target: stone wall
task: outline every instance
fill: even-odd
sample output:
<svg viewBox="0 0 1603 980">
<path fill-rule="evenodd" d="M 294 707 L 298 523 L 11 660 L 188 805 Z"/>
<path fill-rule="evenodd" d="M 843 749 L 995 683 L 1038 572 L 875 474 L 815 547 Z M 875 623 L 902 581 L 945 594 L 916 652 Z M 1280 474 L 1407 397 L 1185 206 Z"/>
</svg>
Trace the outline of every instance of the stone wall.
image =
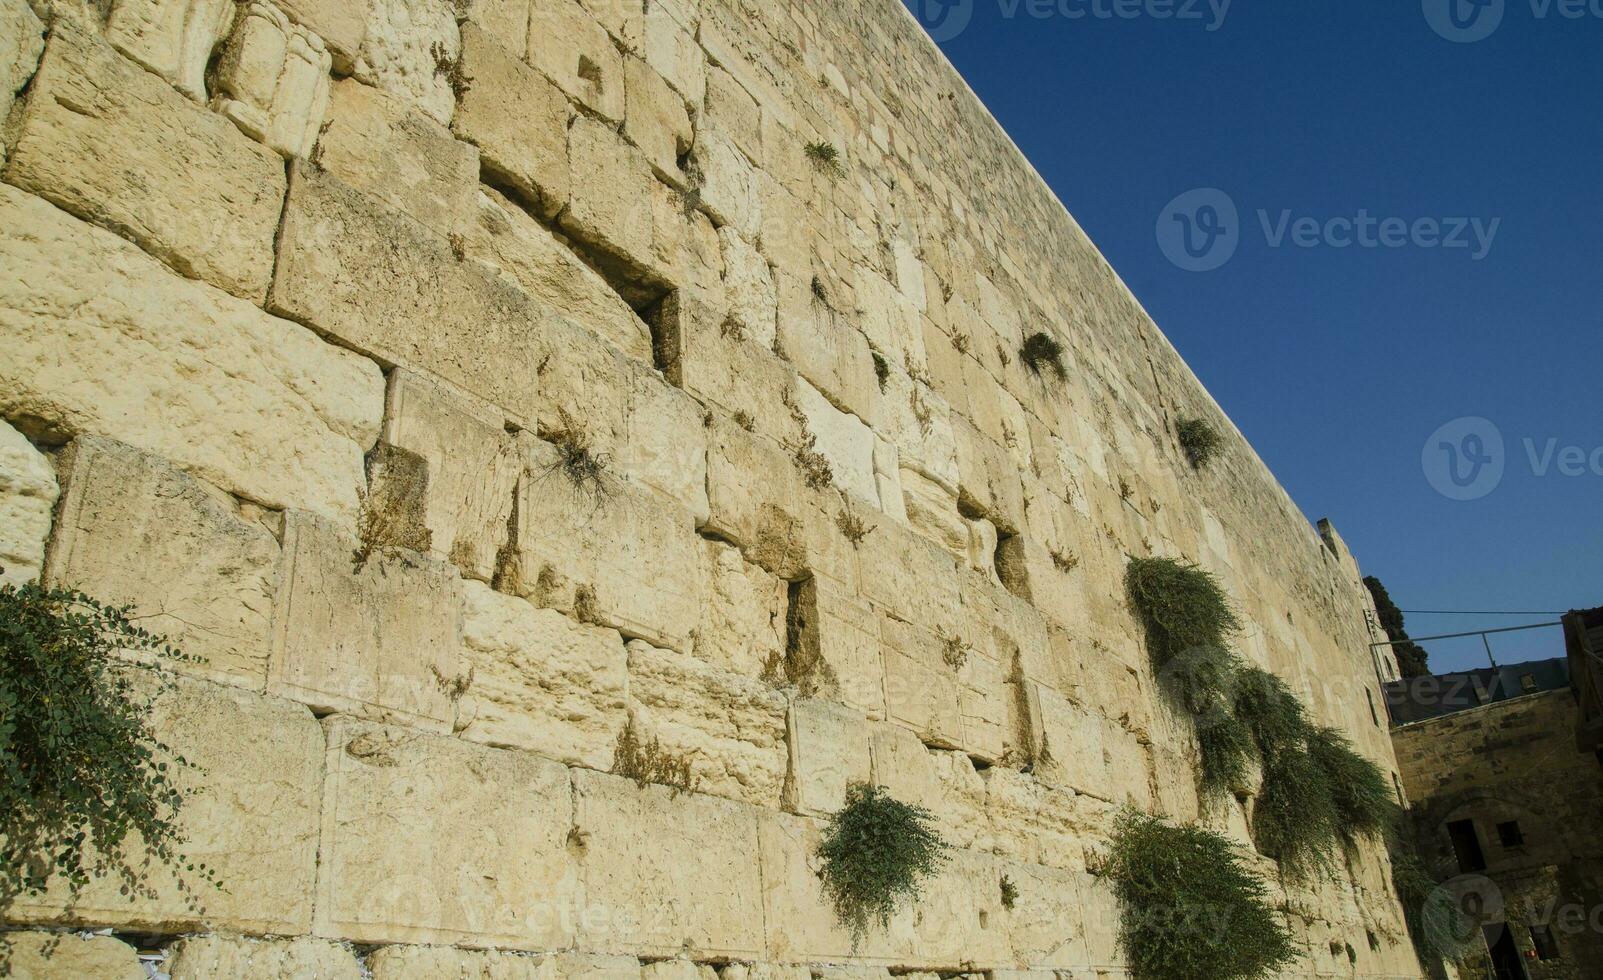
<svg viewBox="0 0 1603 980">
<path fill-rule="evenodd" d="M 1603 771 L 1594 755 L 1577 750 L 1574 739 L 1576 707 L 1572 690 L 1563 689 L 1473 708 L 1394 729 L 1393 738 L 1404 784 L 1414 805 L 1416 826 L 1424 855 L 1455 895 L 1472 896 L 1482 924 L 1509 929 L 1533 980 L 1577 980 L 1594 975 L 1603 953 Z M 1447 826 L 1460 820 L 1472 823 L 1485 862 L 1482 868 L 1460 866 Z M 1545 960 L 1537 955 L 1531 927 L 1547 927 L 1557 945 L 1557 956 Z M 1517 826 L 1517 837 L 1511 839 L 1500 825 Z"/>
<path fill-rule="evenodd" d="M 0 115 L 6 116 L 0 211 L 0 551 L 9 579 L 43 578 L 132 605 L 199 661 L 154 716 L 161 737 L 202 766 L 182 817 L 195 850 L 229 886 L 193 912 L 170 887 L 135 900 L 95 886 L 70 910 L 54 892 L 10 911 L 25 926 L 105 928 L 170 944 L 172 976 L 356 976 L 360 951 L 373 976 L 860 977 L 877 971 L 1120 976 L 1116 907 L 1094 859 L 1122 805 L 1205 822 L 1247 842 L 1252 796 L 1201 806 L 1191 723 L 1161 699 L 1121 583 L 1129 556 L 1180 556 L 1218 573 L 1247 623 L 1242 655 L 1280 674 L 1389 772 L 1396 768 L 1377 714 L 1380 676 L 1357 566 L 1332 528 L 1310 526 L 1077 226 L 896 0 L 843 4 L 707 0 L 0 0 Z M 861 779 L 931 808 L 958 854 L 918 906 L 855 949 L 821 897 L 813 849 L 824 820 Z M 1293 976 L 1417 977 L 1381 851 L 1362 848 L 1339 875 L 1281 896 L 1306 955 Z M 690 762 L 692 793 L 610 774 L 625 730 Z M 126 975 L 132 948 L 106 937 L 64 943 L 82 975 Z M 1187 465 L 1173 427 L 1193 416 L 1226 433 L 1226 453 L 1200 472 Z M 1063 344 L 1063 371 L 1031 371 L 1019 350 L 1038 331 Z"/>
</svg>

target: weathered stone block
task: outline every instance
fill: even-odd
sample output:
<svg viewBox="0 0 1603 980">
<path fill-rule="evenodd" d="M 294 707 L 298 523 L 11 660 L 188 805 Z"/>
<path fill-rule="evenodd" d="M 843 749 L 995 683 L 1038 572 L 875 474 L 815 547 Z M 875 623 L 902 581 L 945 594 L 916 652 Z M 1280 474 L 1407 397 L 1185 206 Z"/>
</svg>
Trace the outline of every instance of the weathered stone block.
<svg viewBox="0 0 1603 980">
<path fill-rule="evenodd" d="M 646 10 L 643 27 L 645 56 L 648 63 L 660 74 L 692 105 L 702 105 L 704 100 L 707 68 L 705 56 L 681 16 L 677 18 L 673 9 L 662 3 L 651 3 Z"/>
<path fill-rule="evenodd" d="M 641 963 L 632 956 L 615 956 L 570 952 L 552 954 L 543 960 L 541 980 L 615 980 L 641 980 Z"/>
<path fill-rule="evenodd" d="M 275 278 L 268 302 L 271 310 L 311 325 L 389 363 L 428 370 L 526 420 L 537 416 L 540 367 L 551 347 L 541 324 L 553 316 L 480 263 L 457 261 L 448 242 L 328 175 L 297 164 L 292 174 Z"/>
<path fill-rule="evenodd" d="M 940 546 L 902 526 L 885 520 L 866 536 L 858 546 L 863 595 L 901 620 L 937 634 L 953 635 L 958 631 L 959 584 L 956 562 Z"/>
<path fill-rule="evenodd" d="M 205 72 L 211 54 L 217 43 L 226 36 L 235 14 L 234 4 L 224 0 L 115 0 L 105 14 L 104 30 L 106 38 L 121 52 L 167 81 L 197 103 L 205 99 Z"/>
<path fill-rule="evenodd" d="M 1083 908 L 1085 874 L 1031 865 L 1004 864 L 999 866 L 1017 891 L 1018 897 L 1004 916 L 1012 953 L 1018 962 L 1030 964 L 1040 969 L 1073 969 L 1120 962 L 1118 958 L 1092 961 L 1086 943 L 1084 917 L 1086 912 L 1097 914 L 1103 911 Z"/>
<path fill-rule="evenodd" d="M 772 349 L 775 345 L 777 296 L 767 263 L 759 251 L 731 227 L 719 228 L 718 236 L 722 247 L 724 290 L 728 305 L 724 329 L 735 332 L 761 347 Z"/>
<path fill-rule="evenodd" d="M 782 672 L 786 642 L 787 584 L 756 565 L 746 561 L 738 548 L 718 540 L 702 539 L 703 566 L 707 588 L 693 653 L 699 660 L 754 680 Z"/>
<path fill-rule="evenodd" d="M 566 849 L 574 806 L 567 768 L 532 756 L 335 716 L 327 720 L 327 769 L 318 867 L 316 932 L 360 942 L 490 945 L 514 949 L 553 949 L 571 945 L 579 902 L 575 866 Z"/>
<path fill-rule="evenodd" d="M 1040 707 L 1041 738 L 1035 771 L 1044 781 L 1106 800 L 1113 799 L 1104 752 L 1103 719 L 1095 711 L 1079 706 L 1052 689 L 1039 685 L 1032 685 Z"/>
<path fill-rule="evenodd" d="M 188 100 L 68 20 L 56 29 L 22 106 L 5 175 L 6 181 L 43 197 L 67 211 L 128 238 L 184 275 L 209 282 L 240 297 L 260 304 L 271 273 L 273 241 L 284 192 L 282 161 L 214 114 Z"/>
<path fill-rule="evenodd" d="M 580 116 L 568 131 L 572 171 L 585 177 L 573 186 L 569 208 L 559 217 L 563 228 L 572 237 L 612 259 L 637 266 L 649 265 L 653 231 L 651 211 L 642 204 L 650 199 L 655 178 L 643 152 L 623 140 L 614 129 L 590 117 Z"/>
<path fill-rule="evenodd" d="M 622 58 L 606 31 L 587 10 L 574 0 L 542 0 L 533 7 L 526 60 L 550 78 L 573 100 L 614 125 L 624 120 L 625 86 Z"/>
<path fill-rule="evenodd" d="M 963 724 L 959 698 L 960 687 L 955 667 L 946 661 L 946 642 L 936 632 L 881 614 L 880 631 L 884 646 L 886 705 L 888 718 L 916 731 L 923 743 L 950 748 L 960 747 L 963 739 Z"/>
<path fill-rule="evenodd" d="M 449 125 L 455 108 L 455 98 L 445 65 L 460 58 L 461 44 L 455 5 L 449 0 L 369 0 L 367 23 L 354 73 L 357 78 L 412 103 L 438 123 Z"/>
<path fill-rule="evenodd" d="M 691 155 L 692 181 L 699 207 L 704 210 L 720 225 L 730 225 L 747 237 L 755 237 L 761 227 L 761 199 L 756 172 L 752 165 L 729 139 L 716 131 L 704 131 L 699 133 Z"/>
<path fill-rule="evenodd" d="M 521 207 L 492 190 L 484 189 L 477 195 L 478 219 L 467 238 L 467 254 L 495 267 L 529 295 L 607 340 L 628 356 L 649 365 L 652 361 L 652 339 L 648 326 L 605 280 Z"/>
<path fill-rule="evenodd" d="M 756 821 L 762 870 L 761 893 L 763 914 L 768 924 L 765 959 L 791 963 L 824 962 L 885 963 L 897 961 L 897 949 L 889 936 L 877 929 L 855 944 L 849 930 L 839 923 L 823 888 L 816 854 L 824 824 L 817 819 L 761 810 Z M 834 972 L 820 970 L 820 978 Z"/>
<path fill-rule="evenodd" d="M 145 980 L 147 975 L 134 948 L 112 937 L 96 935 L 85 938 L 71 934 L 36 932 L 13 932 L 0 934 L 0 948 L 4 948 L 8 957 L 8 975 L 15 980 Z"/>
<path fill-rule="evenodd" d="M 464 584 L 463 671 L 472 678 L 457 707 L 456 730 L 466 739 L 501 747 L 524 749 L 567 764 L 606 771 L 612 764 L 615 744 L 628 719 L 629 663 L 622 638 L 613 630 L 580 624 L 556 611 L 536 608 L 523 599 L 498 593 L 479 582 Z"/>
<path fill-rule="evenodd" d="M 199 660 L 181 668 L 209 679 L 261 691 L 265 688 L 273 601 L 278 579 L 279 545 L 268 528 L 242 514 L 233 500 L 158 458 L 109 439 L 85 435 L 73 441 L 61 460 L 65 493 L 50 550 L 47 577 L 52 584 L 81 590 L 105 602 L 133 605 L 143 627 L 166 638 L 182 652 Z"/>
<path fill-rule="evenodd" d="M 576 808 L 573 833 L 581 848 L 577 859 L 588 909 L 594 913 L 580 925 L 579 946 L 591 950 L 664 957 L 686 952 L 698 958 L 755 958 L 763 948 L 763 909 L 750 899 L 761 890 L 757 832 L 759 810 L 730 801 L 653 786 L 640 787 L 628 779 L 576 770 L 573 774 Z"/>
<path fill-rule="evenodd" d="M 332 58 L 320 36 L 293 23 L 272 4 L 255 0 L 244 7 L 218 68 L 214 102 L 240 129 L 285 157 L 292 158 L 311 154 L 327 109 Z"/>
<path fill-rule="evenodd" d="M 478 185 L 479 157 L 471 146 L 453 138 L 450 131 L 405 100 L 351 79 L 343 79 L 333 86 L 326 128 L 319 141 L 318 163 L 339 180 L 408 215 L 434 231 L 445 234 L 465 226 L 472 219 Z"/>
<path fill-rule="evenodd" d="M 829 463 L 834 483 L 850 496 L 877 508 L 880 504 L 873 459 L 875 442 L 873 433 L 861 419 L 837 409 L 815 388 L 804 380 L 798 378 L 794 390 L 795 405 L 805 430 L 812 438 L 814 447 Z"/>
<path fill-rule="evenodd" d="M 17 585 L 38 579 L 43 566 L 46 543 L 51 531 L 53 510 L 58 496 L 58 482 L 51 462 L 20 433 L 0 420 L 0 583 Z"/>
<path fill-rule="evenodd" d="M 336 527 L 305 512 L 291 511 L 284 517 L 283 564 L 274 618 L 268 690 L 327 711 L 342 711 L 401 721 L 426 730 L 449 731 L 454 709 L 447 689 L 459 675 L 462 604 L 459 581 L 449 568 L 412 553 L 379 549 L 363 556 L 360 542 Z"/>
<path fill-rule="evenodd" d="M 1095 839 L 1101 830 L 1083 804 L 1091 798 L 1076 796 L 1072 790 L 1056 787 L 1011 768 L 994 766 L 980 774 L 985 790 L 984 806 L 990 825 L 990 835 L 986 849 L 1011 860 L 1027 865 L 1039 865 L 1068 870 L 1083 870 L 1085 865 L 1085 843 Z"/>
<path fill-rule="evenodd" d="M 532 954 L 501 950 L 480 951 L 438 946 L 396 946 L 379 948 L 368 959 L 372 980 L 554 980 L 555 975 L 548 959 Z"/>
<path fill-rule="evenodd" d="M 785 810 L 809 816 L 828 816 L 843 807 L 847 789 L 853 784 L 870 782 L 873 777 L 870 744 L 870 722 L 857 711 L 821 700 L 797 699 L 790 706 L 787 738 L 789 757 L 785 788 Z"/>
<path fill-rule="evenodd" d="M 4 120 L 9 114 L 13 99 L 33 75 L 45 47 L 44 26 L 25 0 L 3 0 L 0 4 L 0 120 Z M 4 161 L 7 149 L 0 144 L 0 162 Z"/>
<path fill-rule="evenodd" d="M 215 889 L 191 874 L 187 879 L 200 903 L 199 911 L 179 889 L 171 870 L 157 864 L 146 884 L 154 890 L 154 897 L 122 895 L 116 874 L 91 880 L 75 902 L 68 904 L 65 886 L 53 883 L 44 896 L 19 898 L 6 912 L 11 921 L 59 925 L 115 926 L 130 931 L 170 933 L 215 929 L 254 933 L 301 935 L 311 928 L 313 882 L 318 859 L 317 829 L 323 773 L 321 735 L 317 723 L 303 706 L 196 679 L 179 677 L 174 688 L 160 694 L 146 719 L 153 734 L 192 766 L 171 768 L 169 774 L 184 800 L 176 823 L 187 842 L 179 849 L 185 860 L 209 866 L 226 890 Z M 135 670 L 138 684 L 153 685 L 155 681 Z"/>
<path fill-rule="evenodd" d="M 672 500 L 648 488 L 636 486 L 604 470 L 595 478 L 571 475 L 558 448 L 545 442 L 532 446 L 526 477 L 519 491 L 516 548 L 521 593 L 541 605 L 573 613 L 583 619 L 620 630 L 626 636 L 682 651 L 689 649 L 704 589 L 698 540 L 692 516 Z"/>
<path fill-rule="evenodd" d="M 755 99 L 724 69 L 715 66 L 707 68 L 704 124 L 725 134 L 748 159 L 759 164 L 763 161 L 761 137 L 761 110 Z"/>
<path fill-rule="evenodd" d="M 657 739 L 664 750 L 689 760 L 695 791 L 761 806 L 778 807 L 786 766 L 786 697 L 765 682 L 715 668 L 692 657 L 656 648 L 639 640 L 628 643 L 628 689 L 631 717 L 648 739 Z"/>
<path fill-rule="evenodd" d="M 816 296 L 809 281 L 781 273 L 777 279 L 777 301 L 779 305 L 776 348 L 796 369 L 798 373 L 827 397 L 829 401 L 872 425 L 880 419 L 881 390 L 877 382 L 872 354 L 866 339 L 842 316 L 836 313 L 826 300 Z M 766 248 L 772 236 L 765 222 L 763 241 Z"/>
<path fill-rule="evenodd" d="M 652 68 L 639 58 L 629 55 L 624 57 L 623 70 L 626 110 L 623 133 L 645 153 L 653 169 L 662 180 L 681 188 L 685 187 L 685 176 L 679 166 L 679 158 L 690 149 L 693 133 L 692 123 L 682 98 Z"/>
<path fill-rule="evenodd" d="M 560 91 L 541 75 L 504 49 L 493 35 L 471 23 L 463 28 L 462 70 L 474 80 L 461 96 L 452 129 L 461 138 L 478 146 L 485 170 L 501 183 L 517 191 L 538 208 L 545 218 L 553 218 L 567 205 L 574 189 L 568 149 L 568 132 L 573 112 Z M 580 171 L 587 181 L 593 175 Z"/>
<path fill-rule="evenodd" d="M 262 940 L 249 938 L 211 935 L 186 937 L 177 942 L 164 969 L 172 980 L 216 980 L 227 977 L 249 978 L 259 980 L 359 980 L 364 976 L 361 962 L 349 947 L 327 940 L 308 937 Z"/>
<path fill-rule="evenodd" d="M 415 372 L 397 368 L 390 376 L 383 441 L 417 455 L 426 462 L 428 475 L 424 522 L 430 533 L 432 557 L 455 564 L 464 576 L 488 582 L 492 577 L 498 552 L 507 543 L 516 487 L 523 471 L 523 454 L 517 438 L 506 431 L 502 415 Z"/>
<path fill-rule="evenodd" d="M 174 277 L 134 246 L 12 188 L 0 186 L 0 263 L 11 272 L 0 288 L 0 414 L 34 435 L 60 442 L 78 432 L 110 435 L 165 457 L 213 484 L 270 507 L 298 506 L 354 518 L 363 477 L 362 455 L 377 438 L 382 411 L 382 377 L 376 365 L 216 290 Z"/>
<path fill-rule="evenodd" d="M 886 716 L 886 680 L 879 617 L 869 605 L 853 595 L 849 588 L 827 575 L 814 575 L 792 587 L 788 635 L 791 640 L 787 654 L 786 673 L 804 695 L 839 702 L 850 706 L 877 720 Z"/>
<path fill-rule="evenodd" d="M 273 0 L 280 10 L 287 14 L 294 23 L 307 27 L 324 41 L 333 58 L 333 67 L 341 76 L 351 73 L 365 37 L 369 13 L 368 4 L 349 3 L 342 0 Z"/>
<path fill-rule="evenodd" d="M 657 326 L 657 359 L 669 381 L 705 404 L 721 408 L 728 415 L 740 420 L 743 428 L 792 451 L 801 444 L 801 429 L 795 416 L 783 402 L 784 396 L 794 386 L 795 372 L 772 351 L 723 329 L 723 312 L 681 291 L 664 300 Z"/>
</svg>

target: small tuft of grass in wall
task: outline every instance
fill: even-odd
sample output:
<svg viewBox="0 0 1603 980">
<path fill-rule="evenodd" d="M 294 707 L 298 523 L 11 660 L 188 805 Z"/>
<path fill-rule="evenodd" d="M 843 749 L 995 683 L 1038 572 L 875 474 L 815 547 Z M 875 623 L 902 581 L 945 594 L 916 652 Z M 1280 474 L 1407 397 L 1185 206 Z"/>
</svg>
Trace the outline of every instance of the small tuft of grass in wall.
<svg viewBox="0 0 1603 980">
<path fill-rule="evenodd" d="M 960 354 L 968 354 L 972 347 L 972 340 L 968 334 L 954 328 L 954 330 L 950 338 L 951 346 Z"/>
<path fill-rule="evenodd" d="M 878 526 L 869 524 L 852 508 L 848 505 L 841 510 L 837 516 L 836 522 L 838 528 L 854 547 L 861 543 Z"/>
<path fill-rule="evenodd" d="M 924 882 L 944 865 L 948 846 L 935 829 L 933 816 L 923 808 L 897 800 L 880 787 L 857 783 L 847 789 L 845 805 L 829 819 L 817 849 L 824 890 L 839 921 L 852 932 L 854 950 L 874 925 L 885 928 L 894 912 L 905 902 L 917 902 Z"/>
<path fill-rule="evenodd" d="M 641 788 L 653 784 L 671 787 L 677 792 L 693 792 L 697 784 L 690 756 L 677 754 L 663 748 L 655 736 L 648 742 L 638 735 L 635 724 L 631 723 L 619 734 L 611 773 L 631 779 Z"/>
<path fill-rule="evenodd" d="M 871 353 L 876 380 L 881 391 L 885 392 L 890 374 L 890 368 L 888 360 L 876 350 Z"/>
<path fill-rule="evenodd" d="M 756 425 L 756 421 L 753 415 L 749 412 L 745 410 L 740 410 L 734 413 L 733 419 L 738 426 L 748 432 L 754 432 Z"/>
<path fill-rule="evenodd" d="M 598 507 L 605 503 L 614 495 L 616 488 L 610 469 L 610 456 L 594 450 L 589 436 L 581 424 L 564 409 L 559 412 L 560 425 L 542 434 L 556 450 L 556 459 L 546 467 L 545 475 L 561 475 L 581 497 L 589 500 Z"/>
<path fill-rule="evenodd" d="M 153 877 L 162 865 L 171 870 L 179 895 L 192 912 L 202 910 L 196 883 L 221 887 L 214 869 L 182 854 L 189 842 L 177 819 L 187 797 L 174 780 L 179 771 L 195 767 L 158 738 L 148 723 L 157 698 L 174 689 L 174 666 L 199 662 L 134 624 L 130 607 L 108 605 L 80 592 L 31 584 L 0 586 L 0 913 L 19 899 L 43 894 L 52 881 L 64 883 L 69 907 L 90 881 L 106 877 L 118 882 L 124 896 L 154 899 Z M 0 973 L 4 973 L 10 948 L 0 944 Z M 138 683 L 141 674 L 154 683 Z M 140 662 L 123 659 L 131 652 Z"/>
<path fill-rule="evenodd" d="M 1080 566 L 1080 558 L 1071 551 L 1066 551 L 1054 548 L 1049 551 L 1053 564 L 1059 571 L 1067 574 Z"/>
<path fill-rule="evenodd" d="M 1130 967 L 1132 980 L 1258 980 L 1272 976 L 1298 959 L 1297 944 L 1271 903 L 1266 885 L 1250 870 L 1229 838 L 1195 826 L 1174 826 L 1158 818 L 1127 810 L 1119 819 L 1107 858 L 1099 869 L 1113 881 L 1120 908 L 1119 945 Z"/>
<path fill-rule="evenodd" d="M 819 171 L 833 178 L 838 178 L 844 175 L 845 171 L 841 153 L 834 144 L 826 141 L 815 141 L 807 144 L 805 151 L 807 157 Z"/>
<path fill-rule="evenodd" d="M 1056 338 L 1045 332 L 1037 332 L 1030 335 L 1024 342 L 1020 351 L 1020 358 L 1027 367 L 1038 376 L 1050 369 L 1060 380 L 1066 378 L 1066 369 L 1063 363 L 1063 346 Z"/>
<path fill-rule="evenodd" d="M 1212 424 L 1200 418 L 1190 418 L 1179 421 L 1176 425 L 1176 433 L 1181 446 L 1189 462 L 1194 469 L 1202 469 L 1224 449 L 1224 439 Z"/>
<path fill-rule="evenodd" d="M 960 671 L 968 662 L 968 649 L 961 637 L 943 633 L 940 638 L 943 661 L 955 671 Z"/>
<path fill-rule="evenodd" d="M 451 89 L 456 100 L 460 102 L 471 89 L 474 79 L 465 70 L 461 56 L 452 57 L 444 45 L 436 41 L 430 50 L 435 63 L 434 69 L 436 76 L 444 78 Z"/>
</svg>

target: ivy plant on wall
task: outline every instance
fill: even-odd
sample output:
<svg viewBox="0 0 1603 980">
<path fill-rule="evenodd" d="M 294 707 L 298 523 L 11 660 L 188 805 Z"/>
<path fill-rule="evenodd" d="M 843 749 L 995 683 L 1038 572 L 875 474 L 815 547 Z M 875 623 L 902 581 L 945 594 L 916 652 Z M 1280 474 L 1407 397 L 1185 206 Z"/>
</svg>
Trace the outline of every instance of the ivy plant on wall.
<svg viewBox="0 0 1603 980">
<path fill-rule="evenodd" d="M 892 915 L 904 901 L 917 901 L 923 882 L 944 864 L 948 845 L 933 828 L 933 818 L 926 809 L 894 799 L 881 787 L 859 784 L 849 787 L 844 807 L 831 817 L 817 849 L 825 891 L 840 922 L 850 929 L 855 947 L 874 924 L 886 928 Z"/>
<path fill-rule="evenodd" d="M 91 879 L 112 876 L 126 894 L 150 897 L 153 866 L 164 865 L 174 870 L 178 889 L 198 909 L 196 879 L 217 885 L 213 871 L 181 856 L 185 838 L 176 820 L 184 798 L 172 777 L 189 764 L 155 737 L 146 722 L 153 703 L 174 684 L 168 668 L 189 659 L 131 622 L 128 609 L 108 606 L 78 592 L 25 584 L 0 586 L 0 841 L 0 911 L 20 897 L 41 894 L 53 880 L 64 883 L 71 902 Z M 134 652 L 140 664 L 117 658 L 117 651 Z"/>
</svg>

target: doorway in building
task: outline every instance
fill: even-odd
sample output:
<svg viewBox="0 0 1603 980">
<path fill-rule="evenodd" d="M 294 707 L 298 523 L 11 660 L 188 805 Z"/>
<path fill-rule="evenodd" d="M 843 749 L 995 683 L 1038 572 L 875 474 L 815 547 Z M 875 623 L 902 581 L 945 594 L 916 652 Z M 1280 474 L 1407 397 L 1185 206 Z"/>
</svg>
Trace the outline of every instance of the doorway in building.
<svg viewBox="0 0 1603 980">
<path fill-rule="evenodd" d="M 1483 927 L 1484 933 L 1491 959 L 1496 980 L 1529 980 L 1511 929 L 1504 923 L 1497 923 Z"/>
</svg>

